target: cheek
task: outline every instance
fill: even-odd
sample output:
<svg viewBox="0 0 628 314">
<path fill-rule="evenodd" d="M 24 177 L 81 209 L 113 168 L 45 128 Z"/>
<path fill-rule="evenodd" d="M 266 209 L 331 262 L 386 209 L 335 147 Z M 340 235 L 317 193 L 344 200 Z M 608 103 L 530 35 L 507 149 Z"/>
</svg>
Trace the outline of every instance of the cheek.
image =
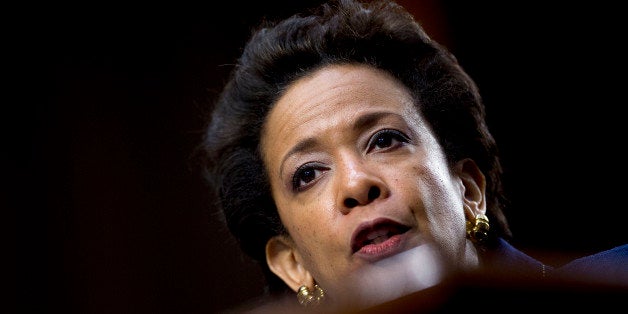
<svg viewBox="0 0 628 314">
<path fill-rule="evenodd" d="M 440 208 L 447 207 L 452 200 L 460 199 L 458 191 L 455 186 L 454 181 L 447 166 L 444 161 L 429 161 L 422 165 L 414 167 L 415 172 L 418 179 L 418 186 L 421 191 L 426 203 L 425 205 L 432 208 Z"/>
<path fill-rule="evenodd" d="M 463 251 L 463 246 L 465 238 L 465 223 L 462 193 L 456 183 L 455 179 L 451 177 L 448 171 L 432 171 L 434 168 L 423 169 L 423 174 L 420 178 L 418 185 L 424 210 L 424 217 L 419 222 L 430 235 L 435 242 L 451 260 L 457 260 Z"/>
<path fill-rule="evenodd" d="M 441 171 L 437 171 L 428 165 L 415 165 L 408 166 L 409 171 L 397 172 L 392 184 L 412 203 L 419 203 L 425 208 L 430 208 L 439 207 L 446 198 L 447 193 L 446 184 L 447 180 L 443 175 Z M 403 176 L 399 176 L 399 173 L 403 173 Z"/>
<path fill-rule="evenodd" d="M 295 241 L 300 250 L 306 255 L 312 255 L 317 256 L 318 251 L 325 251 L 329 248 L 334 247 L 334 239 L 338 238 L 334 232 L 336 220 L 333 216 L 332 211 L 327 204 L 320 202 L 304 204 L 294 203 L 280 208 L 280 215 L 283 223 L 290 235 Z"/>
<path fill-rule="evenodd" d="M 404 177 L 405 184 L 401 183 L 399 185 L 404 186 L 404 192 L 408 200 L 412 204 L 417 204 L 415 214 L 421 226 L 426 230 L 431 230 L 431 234 L 440 233 L 450 234 L 458 229 L 459 221 L 459 216 L 463 216 L 462 198 L 461 193 L 454 180 L 451 176 L 447 167 L 442 163 L 424 163 L 426 164 L 413 166 L 411 173 Z M 454 229 L 449 231 L 446 229 Z"/>
<path fill-rule="evenodd" d="M 336 284 L 335 275 L 342 273 L 343 263 L 341 259 L 343 247 L 341 239 L 344 238 L 334 231 L 339 229 L 337 220 L 330 216 L 328 208 L 324 209 L 319 207 L 315 209 L 309 210 L 302 208 L 290 213 L 286 220 L 291 222 L 283 222 L 293 239 L 302 258 L 301 261 L 306 269 L 311 272 L 314 277 L 319 283 L 324 284 L 325 288 L 330 293 L 335 290 L 334 285 Z"/>
</svg>

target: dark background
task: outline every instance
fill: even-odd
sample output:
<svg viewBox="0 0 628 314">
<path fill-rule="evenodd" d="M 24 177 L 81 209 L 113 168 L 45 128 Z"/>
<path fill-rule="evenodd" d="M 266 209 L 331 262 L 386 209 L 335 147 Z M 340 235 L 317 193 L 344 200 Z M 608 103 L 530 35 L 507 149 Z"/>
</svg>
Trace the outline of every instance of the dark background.
<svg viewBox="0 0 628 314">
<path fill-rule="evenodd" d="M 237 305 L 262 291 L 258 269 L 240 253 L 215 216 L 198 171 L 190 166 L 190 157 L 202 134 L 206 104 L 216 96 L 251 29 L 263 16 L 272 20 L 319 1 L 230 2 L 190 6 L 172 3 L 129 6 L 108 4 L 37 6 L 9 9 L 5 52 L 16 53 L 6 60 L 10 71 L 8 93 L 16 97 L 2 106 L 8 156 L 6 196 L 9 216 L 15 215 L 19 224 L 8 228 L 15 233 L 18 270 L 15 274 L 18 307 L 26 312 L 105 313 L 208 313 Z M 487 104 L 488 121 L 501 148 L 512 205 L 508 211 L 517 247 L 550 264 L 559 265 L 569 259 L 628 242 L 625 215 L 625 121 L 624 117 L 626 74 L 625 28 L 617 15 L 623 10 L 596 2 L 571 3 L 561 6 L 530 2 L 493 4 L 441 1 L 403 1 L 435 39 L 448 46 L 478 84 Z"/>
</svg>

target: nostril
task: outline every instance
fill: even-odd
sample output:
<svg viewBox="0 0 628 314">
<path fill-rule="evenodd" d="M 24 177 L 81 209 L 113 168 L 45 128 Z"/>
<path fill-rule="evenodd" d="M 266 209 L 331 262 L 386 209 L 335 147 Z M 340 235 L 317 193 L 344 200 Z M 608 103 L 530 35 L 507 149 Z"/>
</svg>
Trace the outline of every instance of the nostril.
<svg viewBox="0 0 628 314">
<path fill-rule="evenodd" d="M 370 188 L 368 194 L 368 198 L 369 200 L 373 200 L 379 197 L 380 195 L 380 189 L 376 186 L 374 186 Z"/>
<path fill-rule="evenodd" d="M 352 208 L 358 205 L 358 201 L 356 199 L 352 198 L 347 198 L 346 200 L 345 198 L 344 205 L 348 208 Z"/>
</svg>

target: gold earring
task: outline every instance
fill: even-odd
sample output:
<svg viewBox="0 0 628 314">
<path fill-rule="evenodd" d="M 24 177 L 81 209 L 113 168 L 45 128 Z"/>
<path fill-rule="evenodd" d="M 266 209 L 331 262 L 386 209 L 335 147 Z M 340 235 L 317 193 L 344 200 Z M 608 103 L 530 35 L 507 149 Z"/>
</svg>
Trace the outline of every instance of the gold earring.
<svg viewBox="0 0 628 314">
<path fill-rule="evenodd" d="M 314 286 L 314 291 L 312 292 L 308 287 L 304 285 L 299 288 L 297 295 L 297 299 L 300 304 L 306 307 L 315 306 L 321 303 L 325 296 L 324 290 L 316 284 Z"/>
<path fill-rule="evenodd" d="M 466 227 L 467 237 L 475 243 L 481 243 L 485 241 L 488 237 L 488 232 L 490 227 L 489 222 L 487 215 L 479 214 L 475 217 L 475 221 L 473 223 L 467 220 L 466 223 Z"/>
</svg>

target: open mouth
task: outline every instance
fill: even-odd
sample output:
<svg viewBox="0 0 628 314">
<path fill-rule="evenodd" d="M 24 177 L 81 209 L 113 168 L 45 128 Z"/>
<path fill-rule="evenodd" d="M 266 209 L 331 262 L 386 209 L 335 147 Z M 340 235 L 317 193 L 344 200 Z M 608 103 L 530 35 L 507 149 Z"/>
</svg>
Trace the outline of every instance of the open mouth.
<svg viewBox="0 0 628 314">
<path fill-rule="evenodd" d="M 388 219 L 380 219 L 369 223 L 362 224 L 354 233 L 351 244 L 351 248 L 353 253 L 360 251 L 364 247 L 370 245 L 377 245 L 385 242 L 393 236 L 402 234 L 408 231 L 411 228 L 409 227 Z"/>
</svg>

